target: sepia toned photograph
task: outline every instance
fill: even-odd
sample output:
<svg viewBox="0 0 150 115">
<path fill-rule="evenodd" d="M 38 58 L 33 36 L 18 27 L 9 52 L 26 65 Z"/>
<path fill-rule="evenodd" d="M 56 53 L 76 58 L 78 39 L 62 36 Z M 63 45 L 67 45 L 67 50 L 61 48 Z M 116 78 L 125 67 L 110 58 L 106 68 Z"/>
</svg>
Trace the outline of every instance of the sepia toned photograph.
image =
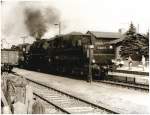
<svg viewBox="0 0 150 115">
<path fill-rule="evenodd" d="M 1 110 L 0 114 L 150 114 L 150 106 L 149 102 L 150 98 L 149 93 L 149 39 L 150 17 L 149 13 L 150 9 L 148 0 L 13 0 L 1 0 L 1 35 L 0 33 L 1 41 Z"/>
</svg>

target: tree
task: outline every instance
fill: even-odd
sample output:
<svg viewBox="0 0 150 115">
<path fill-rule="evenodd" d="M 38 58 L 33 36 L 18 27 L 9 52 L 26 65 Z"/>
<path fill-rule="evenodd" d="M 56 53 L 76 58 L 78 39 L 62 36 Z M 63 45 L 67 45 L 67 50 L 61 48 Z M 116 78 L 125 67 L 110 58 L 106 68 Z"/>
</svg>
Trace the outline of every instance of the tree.
<svg viewBox="0 0 150 115">
<path fill-rule="evenodd" d="M 132 21 L 129 28 L 130 29 L 126 32 L 127 36 L 129 34 L 130 35 L 131 34 L 135 34 L 136 33 L 136 29 L 133 24 Z"/>
<path fill-rule="evenodd" d="M 144 42 L 143 40 L 144 44 L 143 47 L 141 49 L 141 54 L 144 55 L 148 60 L 149 58 L 149 33 L 148 31 L 147 35 L 143 36 L 144 38 Z"/>
<path fill-rule="evenodd" d="M 121 57 L 126 58 L 128 58 L 130 55 L 132 59 L 135 60 L 140 61 L 143 54 L 145 57 L 149 57 L 148 56 L 149 49 L 148 51 L 149 45 L 149 38 L 148 38 L 145 36 L 138 33 L 136 33 L 136 29 L 132 23 L 131 23 L 128 31 L 125 33 L 125 37 L 123 41 L 122 42 L 120 52 Z"/>
</svg>

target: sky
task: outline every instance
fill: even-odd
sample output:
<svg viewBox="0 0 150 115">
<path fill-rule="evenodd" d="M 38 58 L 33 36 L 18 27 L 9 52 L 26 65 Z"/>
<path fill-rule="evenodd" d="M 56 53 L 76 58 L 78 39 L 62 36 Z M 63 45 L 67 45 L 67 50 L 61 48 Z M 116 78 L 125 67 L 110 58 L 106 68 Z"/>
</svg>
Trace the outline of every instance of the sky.
<svg viewBox="0 0 150 115">
<path fill-rule="evenodd" d="M 42 8 L 47 7 L 52 7 L 56 9 L 60 17 L 61 29 L 61 34 L 65 34 L 73 31 L 77 31 L 85 33 L 89 30 L 94 31 L 116 32 L 121 28 L 123 31 L 127 30 L 131 22 L 132 21 L 135 26 L 135 27 L 140 28 L 137 30 L 141 33 L 146 33 L 148 30 L 150 26 L 150 17 L 149 13 L 150 9 L 149 4 L 149 0 L 37 0 L 32 0 L 34 1 L 23 0 L 27 2 L 25 4 L 32 3 L 34 7 Z M 2 36 L 1 39 L 6 39 L 2 41 L 4 47 L 9 47 L 13 44 L 18 44 L 23 43 L 22 37 L 27 36 L 26 42 L 28 43 L 32 43 L 35 39 L 29 35 L 29 33 L 25 25 L 24 24 L 24 20 L 23 9 L 21 5 L 19 3 L 24 1 L 18 0 L 13 1 L 9 0 L 5 0 L 1 6 L 1 27 L 2 31 L 1 32 Z M 43 37 L 44 38 L 49 38 L 58 34 L 59 30 L 57 26 L 52 26 L 51 24 L 50 30 L 49 28 Z"/>
</svg>

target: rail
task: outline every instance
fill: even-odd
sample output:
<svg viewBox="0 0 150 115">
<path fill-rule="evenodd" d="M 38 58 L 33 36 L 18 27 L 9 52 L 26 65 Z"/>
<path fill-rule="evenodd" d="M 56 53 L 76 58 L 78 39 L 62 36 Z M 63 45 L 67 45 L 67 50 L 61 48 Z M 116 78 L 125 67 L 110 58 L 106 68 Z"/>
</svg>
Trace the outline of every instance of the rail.
<svg viewBox="0 0 150 115">
<path fill-rule="evenodd" d="M 123 87 L 130 88 L 134 89 L 139 90 L 149 91 L 149 86 L 147 85 L 145 85 L 133 84 L 121 82 L 114 81 L 102 80 L 93 81 L 96 83 L 103 83 L 113 85 L 119 86 Z"/>
</svg>

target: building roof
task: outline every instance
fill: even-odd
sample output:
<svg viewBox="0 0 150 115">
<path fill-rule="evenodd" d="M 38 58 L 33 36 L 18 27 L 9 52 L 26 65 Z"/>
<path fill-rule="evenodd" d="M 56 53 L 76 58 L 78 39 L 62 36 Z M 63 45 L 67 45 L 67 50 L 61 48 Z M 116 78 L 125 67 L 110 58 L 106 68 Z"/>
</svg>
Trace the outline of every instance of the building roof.
<svg viewBox="0 0 150 115">
<path fill-rule="evenodd" d="M 125 38 L 125 34 L 122 34 L 122 37 L 119 39 L 117 39 L 110 41 L 110 44 L 116 44 L 122 42 Z M 147 36 L 144 34 L 137 33 L 138 36 L 141 37 L 145 38 Z"/>
<path fill-rule="evenodd" d="M 119 43 L 123 41 L 125 37 L 120 37 L 122 38 L 110 41 L 110 44 L 115 44 Z"/>
<path fill-rule="evenodd" d="M 89 31 L 86 33 L 91 33 L 93 35 L 97 38 L 121 38 L 122 36 L 122 34 L 118 32 L 105 32 L 93 31 Z"/>
<path fill-rule="evenodd" d="M 67 34 L 68 35 L 83 35 L 83 33 L 74 31 Z"/>
<path fill-rule="evenodd" d="M 53 37 L 52 37 L 49 39 L 47 40 L 49 41 L 53 40 L 60 37 L 60 38 L 66 36 L 70 37 L 68 36 L 74 36 L 79 35 L 77 36 L 81 35 L 79 36 L 83 35 L 87 35 L 80 32 L 72 31 L 74 32 L 72 32 L 65 34 L 57 35 Z"/>
</svg>

